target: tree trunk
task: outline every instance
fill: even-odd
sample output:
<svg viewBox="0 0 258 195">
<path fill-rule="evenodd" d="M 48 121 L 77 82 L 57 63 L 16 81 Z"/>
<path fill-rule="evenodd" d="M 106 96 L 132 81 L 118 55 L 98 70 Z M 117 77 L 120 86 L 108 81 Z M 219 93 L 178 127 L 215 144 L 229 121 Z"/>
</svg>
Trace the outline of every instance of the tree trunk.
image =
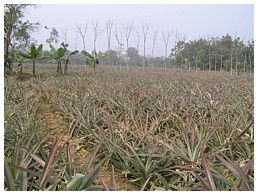
<svg viewBox="0 0 258 195">
<path fill-rule="evenodd" d="M 233 60 L 233 52 L 231 52 L 231 65 L 230 70 L 232 76 L 232 72 Z"/>
<path fill-rule="evenodd" d="M 165 71 L 167 67 L 167 61 L 166 63 L 167 55 L 167 44 L 165 47 Z"/>
<path fill-rule="evenodd" d="M 33 76 L 35 76 L 36 75 L 35 70 L 35 65 L 36 61 L 34 59 L 33 61 Z"/>
<path fill-rule="evenodd" d="M 110 61 L 110 54 L 109 56 L 110 52 L 110 48 L 108 48 L 107 62 L 107 65 L 110 66 L 111 66 Z"/>
<path fill-rule="evenodd" d="M 9 9 L 9 10 L 11 14 L 11 20 L 9 26 L 8 24 L 8 29 L 4 29 L 4 34 L 5 32 L 6 36 L 4 40 L 4 69 L 6 72 L 7 68 L 9 71 L 12 71 L 11 60 L 9 58 L 9 48 L 11 41 L 11 36 L 14 26 L 15 21 L 16 23 L 17 18 L 17 14 L 20 10 L 22 7 L 22 5 L 18 6 L 18 7 L 14 5 L 10 8 Z"/>
<path fill-rule="evenodd" d="M 57 73 L 60 74 L 62 73 L 61 66 L 61 60 L 58 60 L 57 69 Z"/>
<path fill-rule="evenodd" d="M 209 74 L 211 70 L 210 58 L 210 54 L 209 56 Z"/>
<path fill-rule="evenodd" d="M 180 58 L 180 62 L 181 74 L 182 72 L 182 55 Z"/>
<path fill-rule="evenodd" d="M 215 71 L 216 73 L 217 66 L 216 65 L 217 61 L 216 54 L 215 55 L 215 65 L 214 69 L 215 67 Z"/>
<path fill-rule="evenodd" d="M 223 56 L 221 54 L 221 62 L 220 71 L 224 70 L 223 69 Z"/>
<path fill-rule="evenodd" d="M 129 70 L 129 63 L 128 58 L 126 58 L 126 62 L 127 70 Z M 129 39 L 126 39 L 126 47 L 128 52 L 128 50 L 129 42 L 128 44 Z"/>
<path fill-rule="evenodd" d="M 196 68 L 195 69 L 197 74 L 197 59 L 195 63 Z"/>
<path fill-rule="evenodd" d="M 144 51 L 143 64 L 143 70 L 145 67 L 145 40 L 144 42 Z"/>
<path fill-rule="evenodd" d="M 94 51 L 96 51 L 96 39 L 94 39 Z"/>
<path fill-rule="evenodd" d="M 64 73 L 67 74 L 68 68 L 68 64 L 69 60 L 67 58 L 65 61 L 64 69 Z"/>
<path fill-rule="evenodd" d="M 84 51 L 86 51 L 85 42 L 85 38 L 83 36 L 83 43 Z"/>
<path fill-rule="evenodd" d="M 250 52 L 249 54 L 249 59 L 250 67 L 249 72 L 250 70 L 250 75 L 251 77 L 252 69 L 252 62 Z"/>
<path fill-rule="evenodd" d="M 238 64 L 237 64 L 239 62 L 237 61 L 237 57 L 236 57 L 236 61 L 235 61 L 235 72 L 237 76 L 237 73 L 238 73 Z M 237 55 L 236 55 L 237 56 Z"/>
<path fill-rule="evenodd" d="M 6 33 L 6 38 L 4 40 L 4 62 L 5 72 L 7 71 L 5 70 L 12 71 L 11 63 L 9 57 L 9 48 L 11 40 L 10 39 L 12 31 L 12 28 L 10 28 Z"/>
<path fill-rule="evenodd" d="M 245 54 L 244 67 L 244 74 L 246 71 L 246 52 Z"/>
<path fill-rule="evenodd" d="M 57 72 L 59 75 L 59 60 L 57 63 Z"/>
<path fill-rule="evenodd" d="M 9 44 L 7 40 L 7 38 L 5 38 L 4 49 L 4 64 L 5 72 L 6 72 L 8 68 L 9 70 L 8 63 L 9 55 L 8 48 Z"/>
</svg>

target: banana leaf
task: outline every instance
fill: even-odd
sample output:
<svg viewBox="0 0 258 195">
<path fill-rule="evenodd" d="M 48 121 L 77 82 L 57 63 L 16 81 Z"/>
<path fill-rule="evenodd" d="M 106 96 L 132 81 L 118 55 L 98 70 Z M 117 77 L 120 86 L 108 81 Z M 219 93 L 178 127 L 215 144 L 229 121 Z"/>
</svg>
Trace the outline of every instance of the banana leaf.
<svg viewBox="0 0 258 195">
<path fill-rule="evenodd" d="M 32 44 L 30 48 L 30 50 L 29 54 L 33 60 L 34 59 L 35 59 L 37 55 L 37 50 L 35 44 Z"/>
<path fill-rule="evenodd" d="M 91 59 L 94 59 L 94 57 L 90 54 L 87 52 L 83 50 L 81 53 L 82 53 L 87 57 Z"/>
<path fill-rule="evenodd" d="M 19 55 L 23 57 L 28 59 L 32 59 L 33 58 L 29 55 L 22 52 L 19 52 Z"/>
<path fill-rule="evenodd" d="M 74 55 L 78 53 L 78 50 L 77 50 L 73 51 L 73 52 L 69 54 L 69 56 Z"/>
</svg>

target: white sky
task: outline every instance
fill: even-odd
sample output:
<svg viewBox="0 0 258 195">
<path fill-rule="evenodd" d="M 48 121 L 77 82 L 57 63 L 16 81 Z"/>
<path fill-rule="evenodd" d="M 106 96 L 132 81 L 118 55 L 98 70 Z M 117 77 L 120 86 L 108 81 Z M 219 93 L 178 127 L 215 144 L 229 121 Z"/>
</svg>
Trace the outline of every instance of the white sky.
<svg viewBox="0 0 258 195">
<path fill-rule="evenodd" d="M 187 39 L 193 39 L 201 37 L 214 36 L 220 36 L 228 33 L 234 36 L 239 36 L 245 40 L 253 39 L 254 23 L 254 12 L 253 5 L 225 5 L 227 4 L 217 5 L 210 4 L 204 5 L 118 5 L 58 5 L 40 5 L 35 8 L 31 8 L 27 11 L 26 18 L 35 22 L 39 21 L 43 26 L 56 27 L 61 36 L 61 29 L 68 29 L 67 41 L 70 45 L 70 49 L 75 49 L 76 35 L 75 26 L 79 24 L 83 24 L 86 19 L 89 22 L 86 41 L 86 50 L 93 50 L 93 36 L 92 23 L 98 20 L 103 32 L 97 40 L 97 50 L 106 50 L 107 44 L 106 32 L 104 28 L 106 21 L 110 18 L 118 23 L 133 22 L 136 29 L 142 34 L 141 24 L 146 23 L 150 23 L 152 27 L 149 32 L 147 40 L 147 54 L 151 54 L 153 31 L 158 29 L 159 33 L 156 46 L 154 51 L 155 55 L 164 55 L 164 47 L 161 33 L 171 31 L 175 32 L 177 30 L 182 34 L 186 35 Z M 42 28 L 33 36 L 40 42 L 45 42 L 49 35 L 49 30 Z M 135 38 L 137 37 L 133 34 L 128 45 L 136 47 Z M 79 36 L 77 49 L 83 49 L 82 39 Z M 117 44 L 113 35 L 111 48 L 116 49 Z M 171 37 L 169 49 L 174 45 L 174 36 Z M 141 38 L 140 51 L 142 55 L 143 41 Z M 123 37 L 123 42 L 125 45 L 125 37 Z M 44 48 L 49 48 L 46 44 Z"/>
</svg>

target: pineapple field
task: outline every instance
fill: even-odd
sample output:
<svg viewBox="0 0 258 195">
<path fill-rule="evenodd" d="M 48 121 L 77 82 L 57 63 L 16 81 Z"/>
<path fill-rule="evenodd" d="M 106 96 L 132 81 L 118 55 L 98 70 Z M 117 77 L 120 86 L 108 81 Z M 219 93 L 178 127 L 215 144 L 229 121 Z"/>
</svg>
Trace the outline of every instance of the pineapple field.
<svg viewBox="0 0 258 195">
<path fill-rule="evenodd" d="M 254 104 L 253 75 L 243 73 L 236 75 L 225 71 L 215 72 L 187 70 L 186 71 L 151 68 L 146 69 L 130 67 L 130 72 L 125 68 L 99 66 L 94 74 L 91 69 L 80 66 L 75 66 L 65 75 L 55 74 L 55 65 L 39 68 L 36 78 L 29 74 L 31 67 L 23 67 L 24 73 L 13 73 L 4 79 L 4 151 L 5 159 L 4 167 L 5 179 L 5 190 L 109 190 L 181 190 L 185 191 L 198 190 L 221 190 L 225 191 L 238 190 L 254 190 Z"/>
<path fill-rule="evenodd" d="M 254 24 L 254 4 L 202 4 L 198 3 L 184 4 L 141 4 L 109 4 L 98 4 L 74 1 L 70 3 L 54 4 L 45 2 L 37 4 L 2 4 L 4 19 L 3 83 L 4 93 L 3 125 L 4 133 L 3 161 L 4 167 L 3 185 L 4 191 L 254 191 Z"/>
</svg>

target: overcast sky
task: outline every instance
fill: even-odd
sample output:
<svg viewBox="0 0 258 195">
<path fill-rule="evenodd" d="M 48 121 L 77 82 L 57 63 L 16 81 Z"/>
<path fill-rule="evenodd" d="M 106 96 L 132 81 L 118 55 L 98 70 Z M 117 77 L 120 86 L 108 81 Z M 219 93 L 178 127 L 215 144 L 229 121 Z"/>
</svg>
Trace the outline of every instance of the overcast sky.
<svg viewBox="0 0 258 195">
<path fill-rule="evenodd" d="M 147 54 L 151 54 L 153 31 L 158 29 L 159 33 L 155 50 L 155 55 L 164 55 L 164 49 L 161 32 L 178 31 L 182 34 L 186 35 L 187 39 L 192 39 L 209 36 L 221 36 L 228 33 L 234 36 L 238 36 L 245 40 L 253 39 L 254 24 L 254 10 L 253 5 L 208 5 L 40 5 L 35 8 L 29 8 L 26 13 L 26 18 L 34 22 L 39 22 L 44 26 L 55 27 L 62 36 L 61 29 L 68 29 L 67 41 L 70 49 L 75 49 L 76 36 L 75 25 L 83 24 L 86 19 L 89 22 L 86 41 L 86 50 L 93 50 L 93 36 L 92 23 L 98 20 L 103 32 L 99 37 L 97 41 L 97 50 L 105 50 L 107 47 L 106 31 L 104 30 L 105 24 L 108 19 L 112 19 L 119 24 L 127 22 L 133 22 L 135 28 L 142 34 L 141 24 L 146 23 L 150 23 L 152 28 L 149 31 L 147 39 Z M 49 35 L 50 31 L 41 27 L 33 36 L 40 42 L 45 42 Z M 136 36 L 133 34 L 130 40 L 129 46 L 136 46 L 135 40 Z M 78 36 L 78 44 L 76 49 L 83 49 L 82 39 Z M 115 49 L 118 47 L 114 36 L 112 36 L 112 43 L 111 47 Z M 172 34 L 169 50 L 174 44 L 174 37 Z M 143 39 L 141 39 L 140 50 L 140 54 L 142 54 L 143 49 Z M 125 45 L 125 37 L 123 37 L 123 42 Z"/>
</svg>

